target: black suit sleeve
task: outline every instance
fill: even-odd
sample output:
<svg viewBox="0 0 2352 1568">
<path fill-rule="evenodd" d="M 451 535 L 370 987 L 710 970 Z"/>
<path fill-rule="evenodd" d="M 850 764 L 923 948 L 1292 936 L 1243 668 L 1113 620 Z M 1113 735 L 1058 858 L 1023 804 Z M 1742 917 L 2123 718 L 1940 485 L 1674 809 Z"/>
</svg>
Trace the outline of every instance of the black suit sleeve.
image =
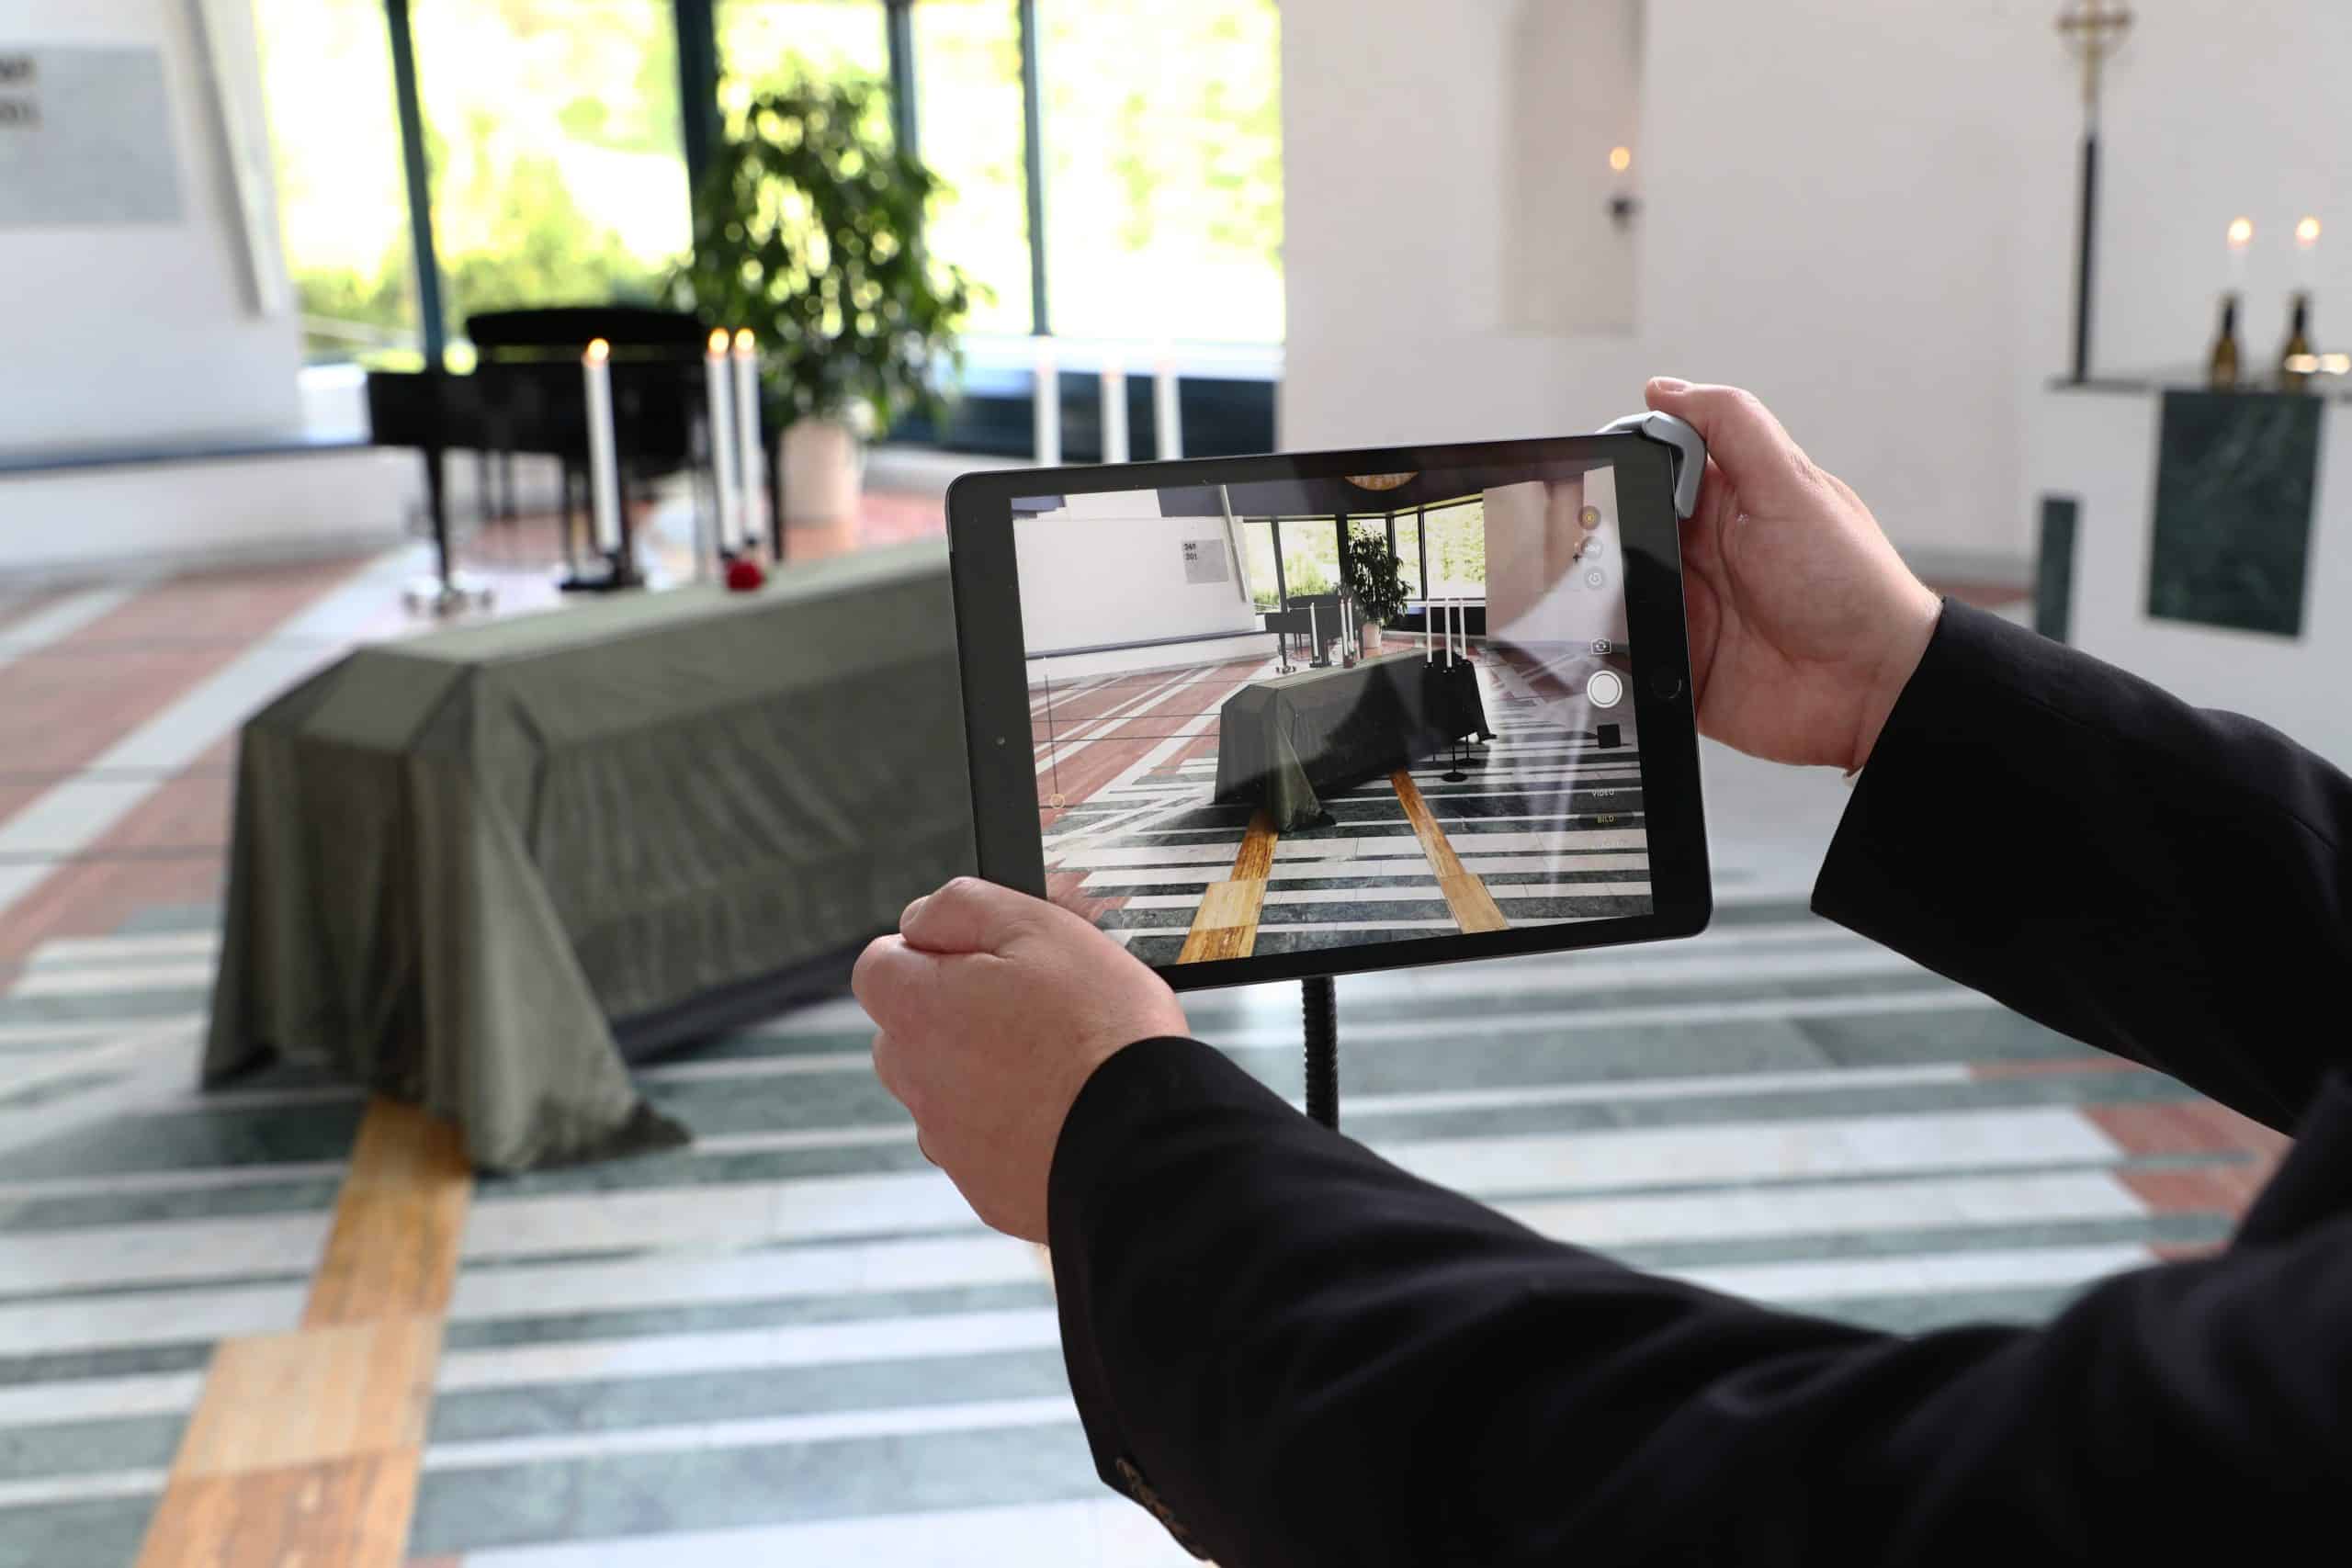
<svg viewBox="0 0 2352 1568">
<path fill-rule="evenodd" d="M 2074 1037 L 2163 1069 L 2273 1128 L 2292 1127 L 2325 1070 L 2352 1062 L 2352 1034 L 2342 1024 L 2352 963 L 2352 780 L 2270 728 L 2240 716 L 2194 709 L 2140 679 L 1959 603 L 1947 603 L 1938 631 L 1862 772 L 1815 891 L 1816 911 Z"/>
<path fill-rule="evenodd" d="M 1502 1568 L 1535 1563 L 1970 1564 L 2009 1560 L 2168 1561 L 2225 1545 L 2228 1561 L 2263 1560 L 2310 1529 L 2335 1530 L 2352 1456 L 2352 1097 L 2338 1079 L 2322 1093 L 2284 1174 L 2301 1216 L 2258 1246 L 2108 1280 L 2044 1329 L 1968 1328 L 1908 1338 L 1876 1335 L 1720 1296 L 1546 1241 L 1469 1200 L 1419 1180 L 1309 1122 L 1204 1044 L 1161 1039 L 1129 1047 L 1095 1073 L 1066 1123 L 1050 1183 L 1051 1230 L 1066 1359 L 1100 1472 L 1224 1567 Z"/>
<path fill-rule="evenodd" d="M 2352 1089 L 2322 1071 L 2344 1055 L 2346 781 L 2259 725 L 2191 711 L 2132 679 L 1952 606 L 1862 780 L 1815 897 L 1823 911 L 2097 1043 L 2157 1062 L 2274 1123 L 2302 1114 L 2300 1141 L 2224 1255 L 2109 1279 L 2043 1328 L 1983 1327 L 1895 1338 L 1729 1299 L 1549 1242 L 1309 1122 L 1208 1047 L 1184 1040 L 1146 1041 L 1106 1062 L 1077 1099 L 1057 1145 L 1048 1204 L 1067 1362 L 1100 1471 L 1225 1568 L 1697 1562 L 1907 1564 L 2278 1556 L 2337 1531 L 2352 1434 Z"/>
</svg>

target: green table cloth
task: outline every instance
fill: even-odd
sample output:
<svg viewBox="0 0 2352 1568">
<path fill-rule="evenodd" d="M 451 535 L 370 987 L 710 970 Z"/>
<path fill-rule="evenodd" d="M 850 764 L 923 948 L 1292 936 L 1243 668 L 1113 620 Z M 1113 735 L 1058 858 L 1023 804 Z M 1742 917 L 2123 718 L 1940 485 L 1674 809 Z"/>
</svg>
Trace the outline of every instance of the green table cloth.
<svg viewBox="0 0 2352 1568">
<path fill-rule="evenodd" d="M 1353 786 L 1437 752 L 1461 736 L 1490 734 L 1472 665 L 1425 661 L 1421 650 L 1414 649 L 1252 682 L 1227 699 L 1220 709 L 1216 802 L 1261 804 L 1278 832 L 1329 821 L 1320 795 Z"/>
<path fill-rule="evenodd" d="M 757 594 L 702 587 L 630 595 L 357 649 L 249 719 L 240 735 L 228 901 L 204 1077 L 211 1084 L 278 1055 L 311 1062 L 459 1121 L 479 1168 L 515 1169 L 683 1142 L 685 1131 L 648 1109 L 630 1082 L 620 1045 L 710 1032 L 773 1006 L 775 983 L 892 928 L 905 902 L 973 865 L 946 550 L 934 541 L 786 570 Z"/>
</svg>

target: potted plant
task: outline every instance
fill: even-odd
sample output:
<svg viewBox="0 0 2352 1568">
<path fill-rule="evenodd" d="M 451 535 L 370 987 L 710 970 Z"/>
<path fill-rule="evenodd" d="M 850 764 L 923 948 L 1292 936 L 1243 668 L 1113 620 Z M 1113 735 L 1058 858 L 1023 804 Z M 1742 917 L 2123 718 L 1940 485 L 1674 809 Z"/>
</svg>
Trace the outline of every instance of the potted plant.
<svg viewBox="0 0 2352 1568">
<path fill-rule="evenodd" d="M 1401 575 L 1401 561 L 1383 536 L 1359 532 L 1350 539 L 1345 586 L 1362 618 L 1363 651 L 1368 657 L 1382 650 L 1382 626 L 1403 613 L 1408 597 Z"/>
<path fill-rule="evenodd" d="M 959 361 L 955 337 L 973 300 L 974 286 L 963 272 L 927 254 L 921 242 L 924 218 L 944 186 L 923 164 L 894 144 L 883 87 L 856 78 L 805 79 L 755 96 L 714 151 L 695 204 L 693 255 L 672 278 L 672 298 L 717 326 L 752 329 L 761 344 L 763 402 L 781 412 L 779 452 L 786 522 L 836 523 L 856 515 L 862 438 L 878 436 L 910 411 L 939 412 L 938 370 Z"/>
</svg>

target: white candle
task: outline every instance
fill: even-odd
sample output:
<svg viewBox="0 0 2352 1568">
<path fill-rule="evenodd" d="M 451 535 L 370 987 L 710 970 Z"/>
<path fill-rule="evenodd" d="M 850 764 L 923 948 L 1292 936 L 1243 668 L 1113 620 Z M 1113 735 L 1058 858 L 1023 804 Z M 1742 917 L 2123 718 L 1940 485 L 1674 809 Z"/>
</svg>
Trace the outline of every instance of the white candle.
<svg viewBox="0 0 2352 1568">
<path fill-rule="evenodd" d="M 618 486 L 609 370 L 609 344 L 600 337 L 588 344 L 582 362 L 588 431 L 591 494 L 595 542 L 600 552 L 616 556 L 621 547 Z"/>
<path fill-rule="evenodd" d="M 1106 464 L 1124 464 L 1129 460 L 1128 426 L 1126 402 L 1126 378 L 1123 362 L 1115 351 L 1105 351 L 1100 376 L 1102 461 Z"/>
<path fill-rule="evenodd" d="M 1423 638 L 1425 665 L 1433 662 L 1433 648 L 1432 626 L 1434 605 L 1425 598 L 1424 603 L 1424 635 Z"/>
<path fill-rule="evenodd" d="M 717 495 L 718 547 L 722 554 L 733 554 L 741 538 L 736 471 L 736 446 L 734 430 L 734 391 L 729 367 L 729 333 L 721 327 L 709 333 L 706 360 L 706 388 L 710 465 Z"/>
<path fill-rule="evenodd" d="M 762 427 L 756 339 L 750 328 L 737 330 L 732 347 L 736 389 L 734 432 L 737 445 L 736 479 L 739 487 L 736 512 L 739 522 L 737 543 L 743 546 L 756 531 L 761 518 Z"/>
<path fill-rule="evenodd" d="M 1320 642 L 1315 605 L 1310 602 L 1310 645 L 1312 651 L 1311 658 L 1320 659 L 1324 656 Z"/>
<path fill-rule="evenodd" d="M 1454 629 L 1452 611 L 1453 603 L 1450 596 L 1445 602 L 1446 666 L 1450 671 L 1454 661 Z"/>
<path fill-rule="evenodd" d="M 1040 334 L 1033 339 L 1035 356 L 1035 389 L 1033 394 L 1034 442 L 1035 463 L 1041 467 L 1056 467 L 1061 464 L 1060 416 L 1058 368 L 1053 338 Z"/>
<path fill-rule="evenodd" d="M 2299 221 L 2295 232 L 2298 254 L 2298 281 L 2300 288 L 2306 292 L 2312 291 L 2315 285 L 2315 254 L 2322 231 L 2321 222 L 2315 216 L 2305 216 Z"/>
<path fill-rule="evenodd" d="M 1155 394 L 1155 426 L 1158 457 L 1163 461 L 1183 457 L 1183 446 L 1179 378 L 1173 360 L 1172 349 L 1164 343 L 1159 345 L 1155 357 L 1154 387 Z"/>
<path fill-rule="evenodd" d="M 2241 217 L 2232 220 L 2227 231 L 2227 241 L 2230 255 L 2230 281 L 2233 290 L 2243 292 L 2245 286 L 2247 254 L 2255 234 L 2254 225 L 2249 218 Z"/>
</svg>

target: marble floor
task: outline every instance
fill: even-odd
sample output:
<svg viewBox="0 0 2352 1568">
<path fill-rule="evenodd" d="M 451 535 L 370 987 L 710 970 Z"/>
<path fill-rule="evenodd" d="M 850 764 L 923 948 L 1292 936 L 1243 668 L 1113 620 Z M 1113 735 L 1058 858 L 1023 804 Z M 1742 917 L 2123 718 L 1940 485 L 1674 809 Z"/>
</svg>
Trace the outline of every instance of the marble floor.
<svg viewBox="0 0 2352 1568">
<path fill-rule="evenodd" d="M 866 1027 L 845 1002 L 817 1005 L 641 1072 L 646 1094 L 695 1132 L 691 1147 L 637 1160 L 479 1183 L 398 1144 L 399 1111 L 292 1073 L 201 1096 L 191 1087 L 215 944 L 232 733 L 245 713 L 357 638 L 401 633 L 405 556 L 0 595 L 0 1562 L 58 1567 L 195 1561 L 190 1521 L 274 1509 L 204 1561 L 527 1568 L 793 1562 L 1143 1564 L 1187 1562 L 1146 1515 L 1096 1485 L 1063 1381 L 1043 1259 L 972 1222 L 865 1067 Z M 1715 928 L 1687 944 L 1347 979 L 1340 987 L 1344 1123 L 1395 1160 L 1498 1204 L 1538 1229 L 1733 1291 L 1899 1332 L 1986 1319 L 2038 1321 L 2102 1275 L 2216 1245 L 2276 1157 L 2279 1141 L 2157 1075 L 2106 1060 L 1810 916 L 1805 890 L 1846 794 L 1833 775 L 1772 769 L 1713 750 L 1705 760 L 1720 897 Z M 1193 1028 L 1284 1093 L 1299 1093 L 1295 991 L 1273 987 L 1188 998 Z M 438 1255 L 414 1318 L 338 1312 L 356 1273 Z M 240 1403 L 283 1418 L 241 1441 L 219 1425 Z M 526 604 L 537 571 L 520 545 L 496 565 Z"/>
<path fill-rule="evenodd" d="M 1319 796 L 1329 819 L 1276 834 L 1248 800 L 1216 799 L 1222 703 L 1276 667 L 1247 660 L 1135 671 L 1074 686 L 1035 711 L 1041 795 L 1066 802 L 1045 812 L 1044 845 L 1049 892 L 1153 964 L 1217 956 L 1260 956 L 1648 912 L 1651 908 L 1638 738 L 1629 710 L 1617 715 L 1606 748 L 1580 700 L 1566 713 L 1530 683 L 1543 672 L 1498 650 L 1477 647 L 1467 655 L 1493 736 Z M 1233 942 L 1204 944 L 1201 922 L 1215 916 L 1241 928 Z M 1246 909 L 1203 908 L 1240 888 Z"/>
</svg>

